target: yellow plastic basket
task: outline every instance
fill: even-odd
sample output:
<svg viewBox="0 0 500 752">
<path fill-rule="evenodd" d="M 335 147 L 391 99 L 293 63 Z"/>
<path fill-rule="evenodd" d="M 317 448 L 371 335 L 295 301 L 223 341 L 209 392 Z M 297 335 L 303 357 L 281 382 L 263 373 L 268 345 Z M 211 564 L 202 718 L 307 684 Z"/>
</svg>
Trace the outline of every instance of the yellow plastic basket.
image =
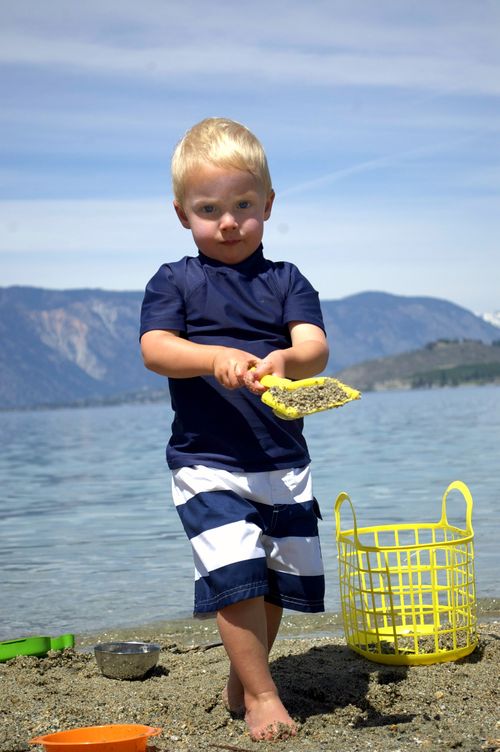
<svg viewBox="0 0 500 752">
<path fill-rule="evenodd" d="M 341 604 L 346 641 L 353 650 L 371 660 L 379 663 L 407 665 L 428 664 L 458 659 L 470 654 L 477 645 L 477 620 L 476 611 L 471 493 L 464 483 L 456 481 L 449 485 L 443 496 L 441 519 L 436 523 L 403 524 L 358 528 L 353 505 L 347 493 L 339 494 L 335 506 Z M 446 512 L 447 496 L 453 489 L 461 492 L 466 502 L 465 530 L 448 524 Z M 351 529 L 341 530 L 340 507 L 348 501 L 354 522 Z"/>
</svg>

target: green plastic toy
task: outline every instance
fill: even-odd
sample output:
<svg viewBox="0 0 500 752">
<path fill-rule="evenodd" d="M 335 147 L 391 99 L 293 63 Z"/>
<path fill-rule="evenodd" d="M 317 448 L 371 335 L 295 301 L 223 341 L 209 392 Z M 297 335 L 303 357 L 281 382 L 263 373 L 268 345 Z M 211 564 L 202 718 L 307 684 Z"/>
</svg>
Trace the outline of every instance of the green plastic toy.
<svg viewBox="0 0 500 752">
<path fill-rule="evenodd" d="M 57 651 L 61 651 L 65 649 L 74 647 L 75 639 L 73 634 L 66 634 L 56 637 L 36 636 L 0 642 L 0 662 L 4 662 L 12 659 L 18 656 L 26 656 L 30 655 L 40 657 L 45 656 L 50 650 Z"/>
</svg>

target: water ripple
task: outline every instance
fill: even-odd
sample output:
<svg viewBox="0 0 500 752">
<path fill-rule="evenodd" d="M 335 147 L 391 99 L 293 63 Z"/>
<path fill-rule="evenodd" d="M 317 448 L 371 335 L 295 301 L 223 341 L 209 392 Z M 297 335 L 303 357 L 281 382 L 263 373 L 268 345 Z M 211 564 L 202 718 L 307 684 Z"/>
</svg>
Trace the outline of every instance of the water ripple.
<svg viewBox="0 0 500 752">
<path fill-rule="evenodd" d="M 163 456 L 172 416 L 167 405 L 128 405 L 115 407 L 2 414 L 0 437 L 4 448 L 0 456 L 0 564 L 3 573 L 0 589 L 0 640 L 33 633 L 83 632 L 162 619 L 183 618 L 192 613 L 192 564 L 190 550 L 170 498 L 170 480 Z M 323 512 L 322 537 L 327 579 L 327 609 L 336 610 L 339 604 L 333 506 L 339 491 L 348 491 L 353 501 L 360 526 L 438 520 L 442 494 L 449 483 L 457 478 L 467 483 L 473 495 L 478 595 L 486 597 L 498 596 L 496 573 L 500 566 L 500 550 L 495 532 L 500 493 L 500 388 L 494 386 L 364 395 L 360 402 L 306 418 L 306 432 L 313 460 L 314 488 Z M 459 497 L 450 499 L 450 512 L 463 521 L 464 504 Z"/>
</svg>

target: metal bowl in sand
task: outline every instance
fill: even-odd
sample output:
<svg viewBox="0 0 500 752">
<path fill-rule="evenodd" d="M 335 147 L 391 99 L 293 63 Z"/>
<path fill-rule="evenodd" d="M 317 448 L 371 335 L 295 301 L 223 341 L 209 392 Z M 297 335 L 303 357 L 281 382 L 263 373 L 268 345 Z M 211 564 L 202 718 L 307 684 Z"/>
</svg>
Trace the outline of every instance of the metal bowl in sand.
<svg viewBox="0 0 500 752">
<path fill-rule="evenodd" d="M 155 667 L 158 661 L 161 649 L 159 645 L 153 643 L 139 642 L 117 642 L 101 643 L 95 646 L 94 650 L 96 661 L 103 675 L 109 678 L 125 680 L 142 678 Z"/>
</svg>

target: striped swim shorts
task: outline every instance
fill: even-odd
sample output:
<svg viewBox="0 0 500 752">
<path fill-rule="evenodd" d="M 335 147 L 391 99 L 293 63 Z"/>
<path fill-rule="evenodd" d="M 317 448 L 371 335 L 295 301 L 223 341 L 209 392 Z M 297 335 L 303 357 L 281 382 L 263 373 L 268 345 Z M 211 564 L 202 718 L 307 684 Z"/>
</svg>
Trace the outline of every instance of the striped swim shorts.
<svg viewBox="0 0 500 752">
<path fill-rule="evenodd" d="M 242 600 L 263 596 L 267 602 L 290 609 L 306 612 L 324 611 L 324 573 L 318 531 L 319 505 L 312 495 L 310 467 L 254 473 L 239 473 L 199 465 L 175 470 L 172 474 L 172 495 L 177 510 L 192 547 L 195 567 L 194 615 L 206 615 Z"/>
</svg>

